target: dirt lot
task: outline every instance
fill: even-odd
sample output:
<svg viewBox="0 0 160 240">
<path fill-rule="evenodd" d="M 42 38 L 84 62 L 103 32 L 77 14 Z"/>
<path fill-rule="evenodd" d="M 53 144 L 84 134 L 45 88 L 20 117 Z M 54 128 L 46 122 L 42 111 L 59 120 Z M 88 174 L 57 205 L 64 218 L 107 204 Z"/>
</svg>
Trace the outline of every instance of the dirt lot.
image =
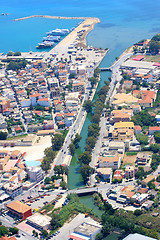
<svg viewBox="0 0 160 240">
<path fill-rule="evenodd" d="M 123 160 L 123 166 L 127 164 L 130 165 L 134 165 L 136 160 L 136 156 L 138 155 L 128 155 L 125 153 Z"/>
</svg>

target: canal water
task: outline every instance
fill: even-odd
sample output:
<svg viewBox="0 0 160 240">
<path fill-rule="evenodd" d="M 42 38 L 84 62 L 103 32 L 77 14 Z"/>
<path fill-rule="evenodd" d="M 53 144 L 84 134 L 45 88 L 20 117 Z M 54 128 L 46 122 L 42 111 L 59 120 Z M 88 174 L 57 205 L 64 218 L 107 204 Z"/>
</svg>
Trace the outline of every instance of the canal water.
<svg viewBox="0 0 160 240">
<path fill-rule="evenodd" d="M 79 144 L 79 148 L 77 149 L 76 150 L 71 162 L 69 169 L 68 182 L 68 189 L 72 189 L 84 186 L 80 173 L 79 174 L 80 165 L 78 162 L 78 156 L 85 151 L 86 140 L 88 131 L 88 126 L 92 123 L 90 122 L 91 118 L 91 114 L 88 114 L 85 121 L 82 129 L 80 134 L 82 138 Z M 100 211 L 98 207 L 94 205 L 94 201 L 92 195 L 90 195 L 86 196 L 80 197 L 80 201 L 87 207 L 91 208 L 100 219 L 103 212 L 104 211 Z M 118 49 L 116 53 L 112 54 L 112 52 L 109 52 L 105 57 L 101 63 L 99 67 L 110 67 L 115 60 L 115 57 L 120 55 L 121 53 L 120 49 Z M 108 81 L 108 77 L 111 77 L 111 72 L 101 72 L 101 78 L 96 91 L 93 101 L 97 98 L 97 93 L 104 85 L 104 81 Z M 117 240 L 119 235 L 115 233 L 112 233 L 107 237 L 103 240 Z"/>
</svg>

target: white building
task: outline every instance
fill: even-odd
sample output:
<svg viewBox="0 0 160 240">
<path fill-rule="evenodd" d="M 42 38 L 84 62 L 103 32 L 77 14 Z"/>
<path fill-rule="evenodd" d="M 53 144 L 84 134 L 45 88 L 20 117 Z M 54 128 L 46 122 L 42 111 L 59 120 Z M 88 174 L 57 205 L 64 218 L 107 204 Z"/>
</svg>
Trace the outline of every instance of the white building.
<svg viewBox="0 0 160 240">
<path fill-rule="evenodd" d="M 31 100 L 29 99 L 23 99 L 21 102 L 21 107 L 30 107 L 31 103 Z"/>
<path fill-rule="evenodd" d="M 39 104 L 41 106 L 45 107 L 49 107 L 50 105 L 49 99 L 47 98 L 41 98 L 37 100 L 37 104 Z"/>
<path fill-rule="evenodd" d="M 44 177 L 44 173 L 43 173 L 41 168 L 39 167 L 28 167 L 27 170 L 28 168 L 28 173 L 30 180 L 34 182 L 37 181 L 37 182 L 41 181 Z"/>
</svg>

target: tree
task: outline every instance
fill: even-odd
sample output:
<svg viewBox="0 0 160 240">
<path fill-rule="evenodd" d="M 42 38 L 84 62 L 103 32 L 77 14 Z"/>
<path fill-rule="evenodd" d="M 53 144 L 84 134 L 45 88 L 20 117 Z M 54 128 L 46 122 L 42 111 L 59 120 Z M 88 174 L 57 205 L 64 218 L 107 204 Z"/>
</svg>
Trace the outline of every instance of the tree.
<svg viewBox="0 0 160 240">
<path fill-rule="evenodd" d="M 7 132 L 4 132 L 0 131 L 0 140 L 6 140 L 7 138 Z"/>
<path fill-rule="evenodd" d="M 76 149 L 74 144 L 72 142 L 69 146 L 69 150 L 71 155 L 73 156 L 75 152 L 75 148 Z"/>
<path fill-rule="evenodd" d="M 43 229 L 42 228 L 41 233 L 44 239 L 45 238 L 48 236 L 48 232 L 45 230 Z"/>
<path fill-rule="evenodd" d="M 14 56 L 21 56 L 21 52 L 16 52 L 15 51 Z"/>
<path fill-rule="evenodd" d="M 158 41 L 160 41 L 160 33 L 156 34 L 155 36 L 153 36 L 151 40 Z"/>
<path fill-rule="evenodd" d="M 60 188 L 61 186 L 63 190 L 65 190 L 67 186 L 67 185 L 65 181 L 61 181 L 60 186 Z"/>
<path fill-rule="evenodd" d="M 79 155 L 78 157 L 80 164 L 84 164 L 88 165 L 91 161 L 91 156 L 89 152 L 85 151 L 85 152 Z"/>
<path fill-rule="evenodd" d="M 58 214 L 54 213 L 52 215 L 51 226 L 52 230 L 56 230 L 59 226 L 60 228 L 60 223 L 59 222 L 60 218 Z"/>
<path fill-rule="evenodd" d="M 144 111 L 142 111 L 138 113 L 137 113 L 132 117 L 132 121 L 133 121 L 135 125 L 140 125 L 141 127 L 146 126 L 156 126 L 157 124 L 155 117 L 151 116 L 145 109 Z"/>
<path fill-rule="evenodd" d="M 96 77 L 97 78 L 101 71 L 97 66 L 96 69 L 94 71 L 94 77 Z"/>
<path fill-rule="evenodd" d="M 72 141 L 72 142 L 75 146 L 78 145 L 78 144 L 82 138 L 77 132 L 75 136 L 75 137 Z"/>
<path fill-rule="evenodd" d="M 83 107 L 84 107 L 87 112 L 87 113 L 92 112 L 92 107 L 93 105 L 91 101 L 90 100 L 86 100 L 84 103 Z"/>
<path fill-rule="evenodd" d="M 57 165 L 54 167 L 54 171 L 56 175 L 63 175 L 65 173 L 67 176 L 68 174 L 68 168 L 65 166 L 60 165 Z"/>
<path fill-rule="evenodd" d="M 88 145 L 86 143 L 85 150 L 86 151 L 90 153 L 92 152 L 92 148 Z"/>
<path fill-rule="evenodd" d="M 14 227 L 13 228 L 9 228 L 9 233 L 10 231 L 12 235 L 17 234 L 19 230 L 18 228 Z"/>
<path fill-rule="evenodd" d="M 52 139 L 52 147 L 53 151 L 59 151 L 60 150 L 62 146 L 64 141 L 64 137 L 63 136 L 59 134 L 55 134 L 55 135 Z"/>
<path fill-rule="evenodd" d="M 92 77 L 88 79 L 90 81 L 92 89 L 94 86 L 97 82 L 97 78 L 93 77 Z"/>
<path fill-rule="evenodd" d="M 90 136 L 97 137 L 99 134 L 100 128 L 98 124 L 94 123 L 92 124 L 88 127 L 88 134 L 89 138 Z"/>
<path fill-rule="evenodd" d="M 135 217 L 136 216 L 140 216 L 142 213 L 142 211 L 138 209 L 137 208 L 134 212 Z"/>
<path fill-rule="evenodd" d="M 93 149 L 95 146 L 97 139 L 95 137 L 91 136 L 92 137 L 88 137 L 86 141 L 87 145 L 88 145 Z"/>
<path fill-rule="evenodd" d="M 5 226 L 1 225 L 0 228 L 0 237 L 7 235 L 9 235 L 9 231 L 8 230 Z"/>
<path fill-rule="evenodd" d="M 149 47 L 149 51 L 153 54 L 158 54 L 159 52 L 160 46 L 160 42 L 158 41 L 150 41 Z"/>
<path fill-rule="evenodd" d="M 156 143 L 160 143 L 160 132 L 156 131 L 155 133 L 154 131 L 154 137 L 156 141 Z"/>
<path fill-rule="evenodd" d="M 47 158 L 52 161 L 54 160 L 56 154 L 53 150 L 52 147 L 49 147 L 45 149 L 44 152 Z"/>
<path fill-rule="evenodd" d="M 158 153 L 160 149 L 160 145 L 156 143 L 157 144 L 151 144 L 150 146 L 150 150 L 154 152 L 152 153 Z"/>
<path fill-rule="evenodd" d="M 94 123 L 98 124 L 100 121 L 100 114 L 96 113 L 98 114 L 94 114 L 92 117 L 91 121 Z"/>
<path fill-rule="evenodd" d="M 45 184 L 50 184 L 51 179 L 48 177 L 46 177 L 44 181 Z"/>
<path fill-rule="evenodd" d="M 140 144 L 147 145 L 148 143 L 148 136 L 143 134 L 138 134 L 137 133 L 136 138 Z"/>
<path fill-rule="evenodd" d="M 79 170 L 82 176 L 83 180 L 85 184 L 88 182 L 89 178 L 91 175 L 92 174 L 94 173 L 94 169 L 87 165 L 85 165 L 81 167 L 80 170 Z"/>
<path fill-rule="evenodd" d="M 71 73 L 69 76 L 69 79 L 71 79 L 75 78 L 76 74 L 75 73 Z"/>
</svg>

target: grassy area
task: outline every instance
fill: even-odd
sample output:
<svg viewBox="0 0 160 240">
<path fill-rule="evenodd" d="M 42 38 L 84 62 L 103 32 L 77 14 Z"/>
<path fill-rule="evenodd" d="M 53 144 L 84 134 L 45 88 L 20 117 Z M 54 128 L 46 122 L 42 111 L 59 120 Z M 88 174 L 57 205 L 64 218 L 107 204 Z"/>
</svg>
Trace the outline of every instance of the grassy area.
<svg viewBox="0 0 160 240">
<path fill-rule="evenodd" d="M 149 56 L 147 55 L 146 57 L 145 55 L 146 59 L 145 61 L 150 62 L 159 62 L 160 60 L 160 55 L 153 55 Z"/>
<path fill-rule="evenodd" d="M 137 152 L 127 152 L 126 155 L 128 156 L 133 155 L 137 155 Z"/>
<path fill-rule="evenodd" d="M 148 229 L 153 229 L 158 232 L 160 232 L 160 217 L 155 217 L 150 214 L 155 213 L 157 213 L 157 211 L 160 215 L 160 209 L 158 208 L 154 208 L 156 209 L 150 210 L 148 211 L 144 210 L 144 213 L 139 216 L 136 216 L 132 213 L 134 212 L 121 212 L 122 216 L 129 220 L 130 222 L 132 218 L 132 220 L 134 223 L 139 225 Z"/>
<path fill-rule="evenodd" d="M 22 135 L 10 137 L 7 138 L 7 140 L 20 139 L 21 139 L 27 136 L 29 134 L 24 134 Z"/>
<path fill-rule="evenodd" d="M 63 129 L 65 130 L 62 130 L 60 131 L 64 137 L 66 137 L 69 131 L 70 130 Z"/>
</svg>

